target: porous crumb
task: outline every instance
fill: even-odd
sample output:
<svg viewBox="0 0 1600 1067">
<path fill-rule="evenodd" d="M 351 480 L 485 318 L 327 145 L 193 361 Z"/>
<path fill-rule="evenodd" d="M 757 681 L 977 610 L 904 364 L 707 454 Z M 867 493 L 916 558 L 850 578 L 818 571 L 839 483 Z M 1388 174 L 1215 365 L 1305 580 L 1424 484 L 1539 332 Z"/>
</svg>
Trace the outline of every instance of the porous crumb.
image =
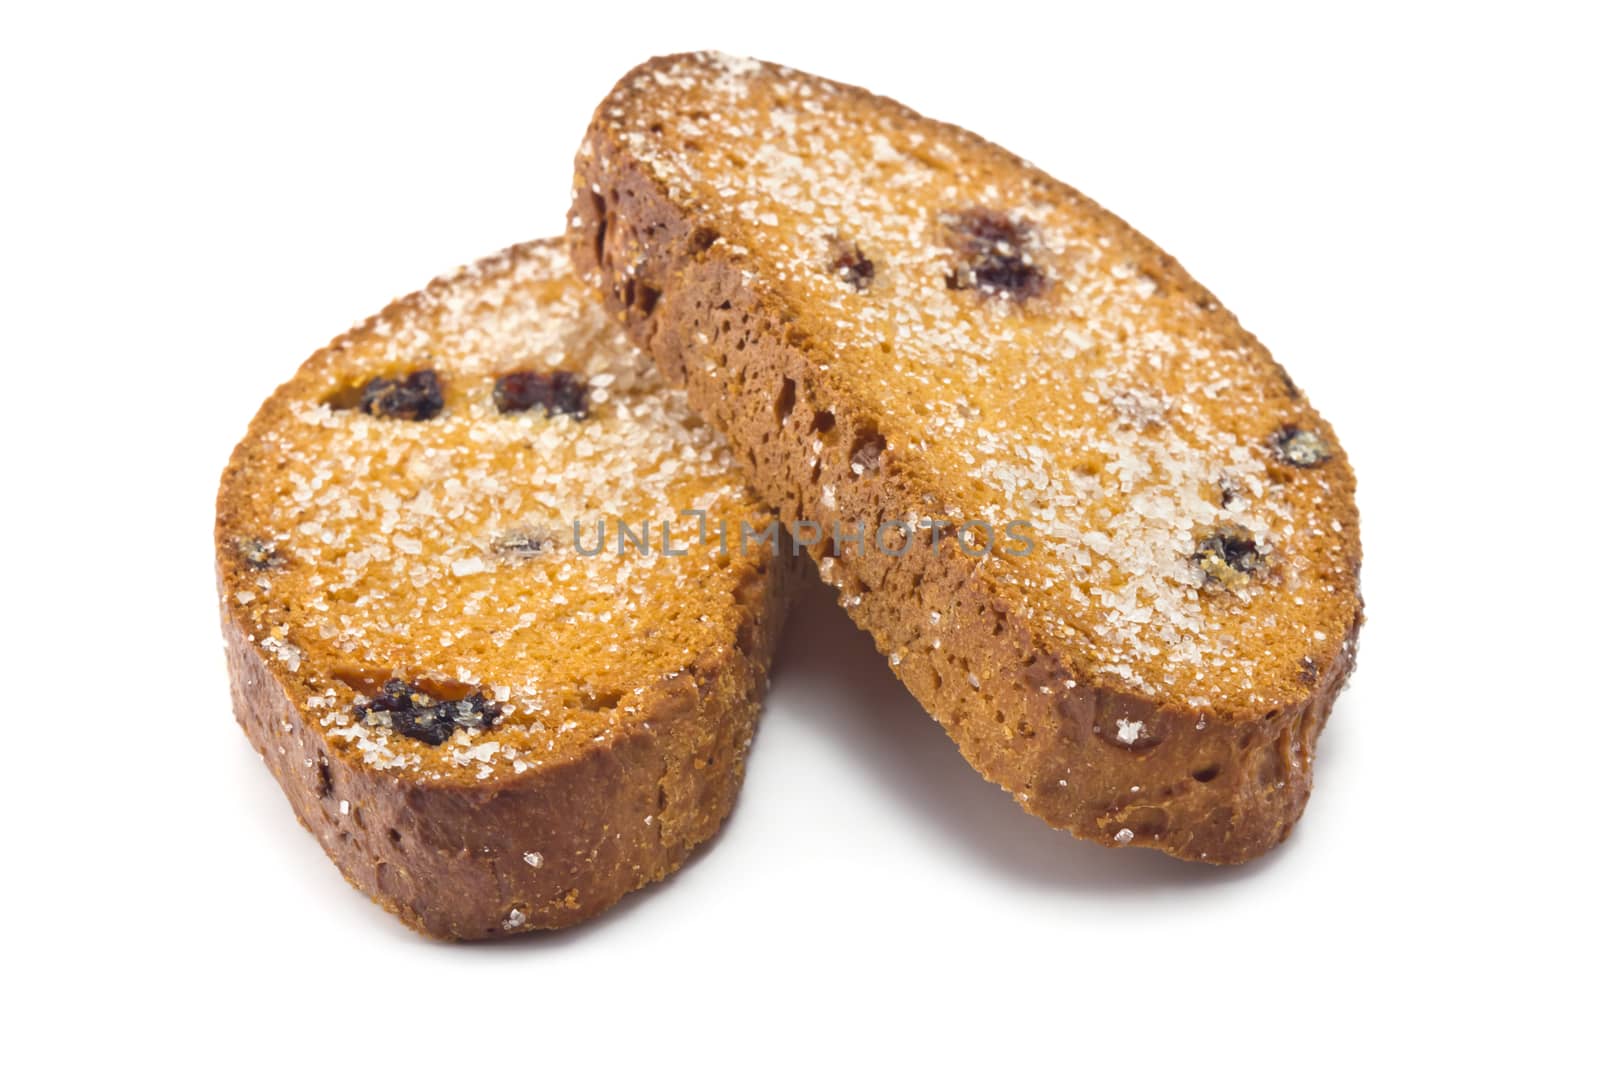
<svg viewBox="0 0 1600 1067">
<path fill-rule="evenodd" d="M 538 241 L 475 264 L 392 307 L 314 358 L 259 417 L 225 485 L 221 538 L 239 578 L 228 595 L 233 614 L 264 654 L 298 678 L 291 690 L 337 751 L 377 769 L 440 781 L 480 782 L 519 775 L 635 728 L 637 703 L 595 698 L 684 670 L 701 651 L 729 645 L 745 566 L 728 566 L 713 536 L 700 543 L 684 509 L 703 511 L 708 528 L 765 525 L 769 516 L 743 486 L 726 442 L 700 421 L 575 277 L 560 243 Z M 649 552 L 617 551 L 619 521 L 648 531 Z M 673 557 L 661 554 L 663 522 L 674 525 Z M 609 550 L 584 553 L 595 545 L 603 521 Z"/>
<path fill-rule="evenodd" d="M 1281 378 L 1271 360 L 1210 298 L 1146 244 L 1065 191 L 957 131 L 933 140 L 892 104 L 859 104 L 849 89 L 780 68 L 701 53 L 662 60 L 595 127 L 720 238 L 714 252 L 738 247 L 740 271 L 798 313 L 797 330 L 826 352 L 827 377 L 840 379 L 905 468 L 940 491 L 937 503 L 952 522 L 1027 523 L 1035 551 L 986 557 L 983 572 L 1032 634 L 1089 684 L 1161 698 L 1176 692 L 1227 715 L 1303 698 L 1299 662 L 1315 631 L 1343 634 L 1354 624 L 1353 597 L 1303 595 L 1330 575 L 1353 590 L 1358 549 L 1353 529 L 1314 521 L 1346 476 L 1316 416 L 1297 396 L 1263 404 L 1263 383 Z M 874 264 L 868 285 L 841 283 L 859 251 Z M 816 492 L 831 511 L 839 496 L 826 478 Z M 1222 528 L 1231 539 L 1204 546 Z"/>
</svg>

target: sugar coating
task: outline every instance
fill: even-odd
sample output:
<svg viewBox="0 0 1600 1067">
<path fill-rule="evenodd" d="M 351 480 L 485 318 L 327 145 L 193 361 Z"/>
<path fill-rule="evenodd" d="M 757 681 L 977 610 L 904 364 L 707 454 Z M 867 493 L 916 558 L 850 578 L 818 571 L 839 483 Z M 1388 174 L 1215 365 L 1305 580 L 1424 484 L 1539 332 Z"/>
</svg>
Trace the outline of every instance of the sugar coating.
<svg viewBox="0 0 1600 1067">
<path fill-rule="evenodd" d="M 1189 707 L 1243 714 L 1305 697 L 1305 656 L 1325 665 L 1354 618 L 1356 531 L 1324 520 L 1337 509 L 1354 517 L 1346 464 L 1285 472 L 1268 440 L 1290 421 L 1329 435 L 1251 336 L 1153 246 L 1074 192 L 962 130 L 935 127 L 894 104 L 784 68 L 702 52 L 658 62 L 634 78 L 596 118 L 596 128 L 665 187 L 670 199 L 719 236 L 709 254 L 730 257 L 749 283 L 778 296 L 816 343 L 811 352 L 816 375 L 870 418 L 889 443 L 885 456 L 922 487 L 928 517 L 1030 523 L 1038 548 L 1024 559 L 995 553 L 982 572 L 1034 634 L 1084 678 Z M 1023 299 L 956 285 L 964 262 L 953 228 L 972 208 L 991 212 L 1019 226 L 1022 248 L 1006 249 L 1046 277 L 1043 293 Z M 1196 563 L 1197 546 L 1223 526 L 1248 531 L 1265 564 L 1250 580 L 1220 589 Z M 835 267 L 839 247 L 857 248 L 872 264 L 869 285 Z M 836 497 L 826 484 L 817 497 L 825 514 Z M 598 154 L 592 135 L 579 159 Z"/>
<path fill-rule="evenodd" d="M 535 243 L 476 264 L 395 305 L 315 356 L 257 415 L 218 506 L 226 603 L 331 744 L 376 767 L 429 777 L 474 780 L 522 774 L 649 723 L 640 721 L 644 690 L 735 642 L 735 589 L 751 568 L 712 545 L 674 536 L 683 557 L 609 551 L 586 557 L 574 552 L 572 522 L 581 519 L 585 549 L 595 547 L 597 520 L 658 523 L 689 507 L 705 510 L 711 522 L 767 521 L 735 476 L 727 445 L 692 414 L 570 275 L 559 243 Z M 505 710 L 489 730 L 461 729 L 437 748 L 361 720 L 345 672 L 445 679 L 476 687 Z M 375 417 L 328 401 L 369 378 L 433 367 L 443 381 L 444 412 L 424 422 Z M 492 398 L 495 378 L 510 371 L 559 369 L 579 373 L 589 384 L 589 417 L 499 412 Z M 280 566 L 243 566 L 228 550 L 242 538 L 270 544 Z"/>
</svg>

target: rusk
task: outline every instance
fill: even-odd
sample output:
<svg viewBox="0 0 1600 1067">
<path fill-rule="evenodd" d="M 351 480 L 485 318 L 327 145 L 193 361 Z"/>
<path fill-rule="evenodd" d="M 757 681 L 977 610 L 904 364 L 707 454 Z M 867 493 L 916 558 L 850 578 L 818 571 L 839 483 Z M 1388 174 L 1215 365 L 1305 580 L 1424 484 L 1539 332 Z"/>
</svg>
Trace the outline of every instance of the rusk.
<svg viewBox="0 0 1600 1067">
<path fill-rule="evenodd" d="M 868 92 L 769 64 L 703 53 L 655 58 L 628 74 L 599 106 L 578 154 L 568 237 L 577 269 L 598 284 L 634 339 L 732 444 L 756 491 L 790 523 L 815 522 L 824 532 L 811 551 L 845 607 L 974 766 L 1047 823 L 1101 844 L 1150 846 L 1187 859 L 1230 864 L 1259 855 L 1287 836 L 1309 797 L 1315 742 L 1352 667 L 1361 612 L 1355 478 L 1334 433 L 1257 340 L 1174 260 L 1111 213 L 1003 149 Z"/>
<path fill-rule="evenodd" d="M 704 509 L 713 520 L 765 522 L 723 443 L 622 336 L 585 287 L 575 281 L 559 241 L 524 243 L 401 299 L 313 356 L 259 411 L 222 477 L 215 535 L 224 632 L 235 713 L 303 822 L 352 884 L 418 930 L 440 938 L 475 939 L 571 925 L 674 870 L 728 815 L 740 785 L 784 605 L 788 566 L 770 555 L 721 553 L 714 542 L 681 544 L 682 556 L 593 550 L 598 520 L 670 520 L 681 507 Z"/>
</svg>

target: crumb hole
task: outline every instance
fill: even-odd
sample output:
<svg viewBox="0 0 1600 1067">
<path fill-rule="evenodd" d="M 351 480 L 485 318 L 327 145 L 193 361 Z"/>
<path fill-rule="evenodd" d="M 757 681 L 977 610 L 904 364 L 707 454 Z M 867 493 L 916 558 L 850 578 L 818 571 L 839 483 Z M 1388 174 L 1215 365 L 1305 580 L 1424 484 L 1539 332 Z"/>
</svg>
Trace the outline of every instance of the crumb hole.
<svg viewBox="0 0 1600 1067">
<path fill-rule="evenodd" d="M 582 700 L 582 709 L 588 711 L 595 711 L 608 710 L 616 707 L 621 703 L 623 694 L 620 690 L 610 689 L 585 694 Z"/>
<path fill-rule="evenodd" d="M 605 262 L 604 252 L 605 248 L 605 239 L 609 220 L 604 199 L 598 194 L 591 192 L 591 207 L 595 217 L 593 253 L 597 264 L 603 266 Z"/>
<path fill-rule="evenodd" d="M 642 316 L 649 317 L 653 312 L 661 294 L 659 289 L 640 283 L 637 288 L 636 300 L 634 304 Z"/>
<path fill-rule="evenodd" d="M 698 255 L 706 251 L 717 241 L 719 234 L 714 229 L 707 227 L 697 227 L 692 233 L 689 239 L 688 245 L 690 253 Z"/>
<path fill-rule="evenodd" d="M 878 471 L 881 456 L 886 444 L 885 439 L 874 428 L 867 426 L 858 430 L 853 441 L 850 456 L 850 467 L 852 478 Z"/>
<path fill-rule="evenodd" d="M 785 424 L 795 405 L 796 387 L 795 381 L 785 376 L 775 406 L 775 415 L 780 426 Z"/>
</svg>

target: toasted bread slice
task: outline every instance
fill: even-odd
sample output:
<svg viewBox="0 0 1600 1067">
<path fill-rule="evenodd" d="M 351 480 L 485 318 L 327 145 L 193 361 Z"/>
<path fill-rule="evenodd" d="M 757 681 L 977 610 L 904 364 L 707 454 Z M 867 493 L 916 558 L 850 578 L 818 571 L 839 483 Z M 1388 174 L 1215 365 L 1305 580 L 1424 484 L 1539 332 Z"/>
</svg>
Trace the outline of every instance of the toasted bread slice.
<svg viewBox="0 0 1600 1067">
<path fill-rule="evenodd" d="M 578 923 L 673 870 L 724 821 L 738 791 L 785 599 L 785 565 L 767 553 L 737 554 L 679 532 L 673 555 L 661 554 L 658 523 L 692 507 L 714 520 L 760 524 L 765 513 L 739 481 L 726 444 L 688 410 L 573 277 L 559 241 L 518 245 L 403 298 L 315 355 L 263 405 L 224 473 L 218 500 L 217 563 L 235 713 L 302 820 L 351 883 L 418 930 L 445 939 L 487 938 Z M 652 550 L 600 548 L 598 522 L 651 524 Z"/>
<path fill-rule="evenodd" d="M 734 445 L 758 492 L 790 522 L 816 522 L 824 533 L 812 550 L 849 612 L 974 766 L 1047 823 L 1099 843 L 1141 845 L 1216 864 L 1249 860 L 1285 838 L 1307 801 L 1315 741 L 1352 666 L 1361 609 L 1354 476 L 1335 435 L 1260 344 L 1167 254 L 1086 197 L 980 138 L 853 87 L 754 61 L 698 53 L 654 59 L 627 75 L 599 107 L 578 155 L 569 236 L 578 268 L 601 284 L 633 336 Z"/>
</svg>

